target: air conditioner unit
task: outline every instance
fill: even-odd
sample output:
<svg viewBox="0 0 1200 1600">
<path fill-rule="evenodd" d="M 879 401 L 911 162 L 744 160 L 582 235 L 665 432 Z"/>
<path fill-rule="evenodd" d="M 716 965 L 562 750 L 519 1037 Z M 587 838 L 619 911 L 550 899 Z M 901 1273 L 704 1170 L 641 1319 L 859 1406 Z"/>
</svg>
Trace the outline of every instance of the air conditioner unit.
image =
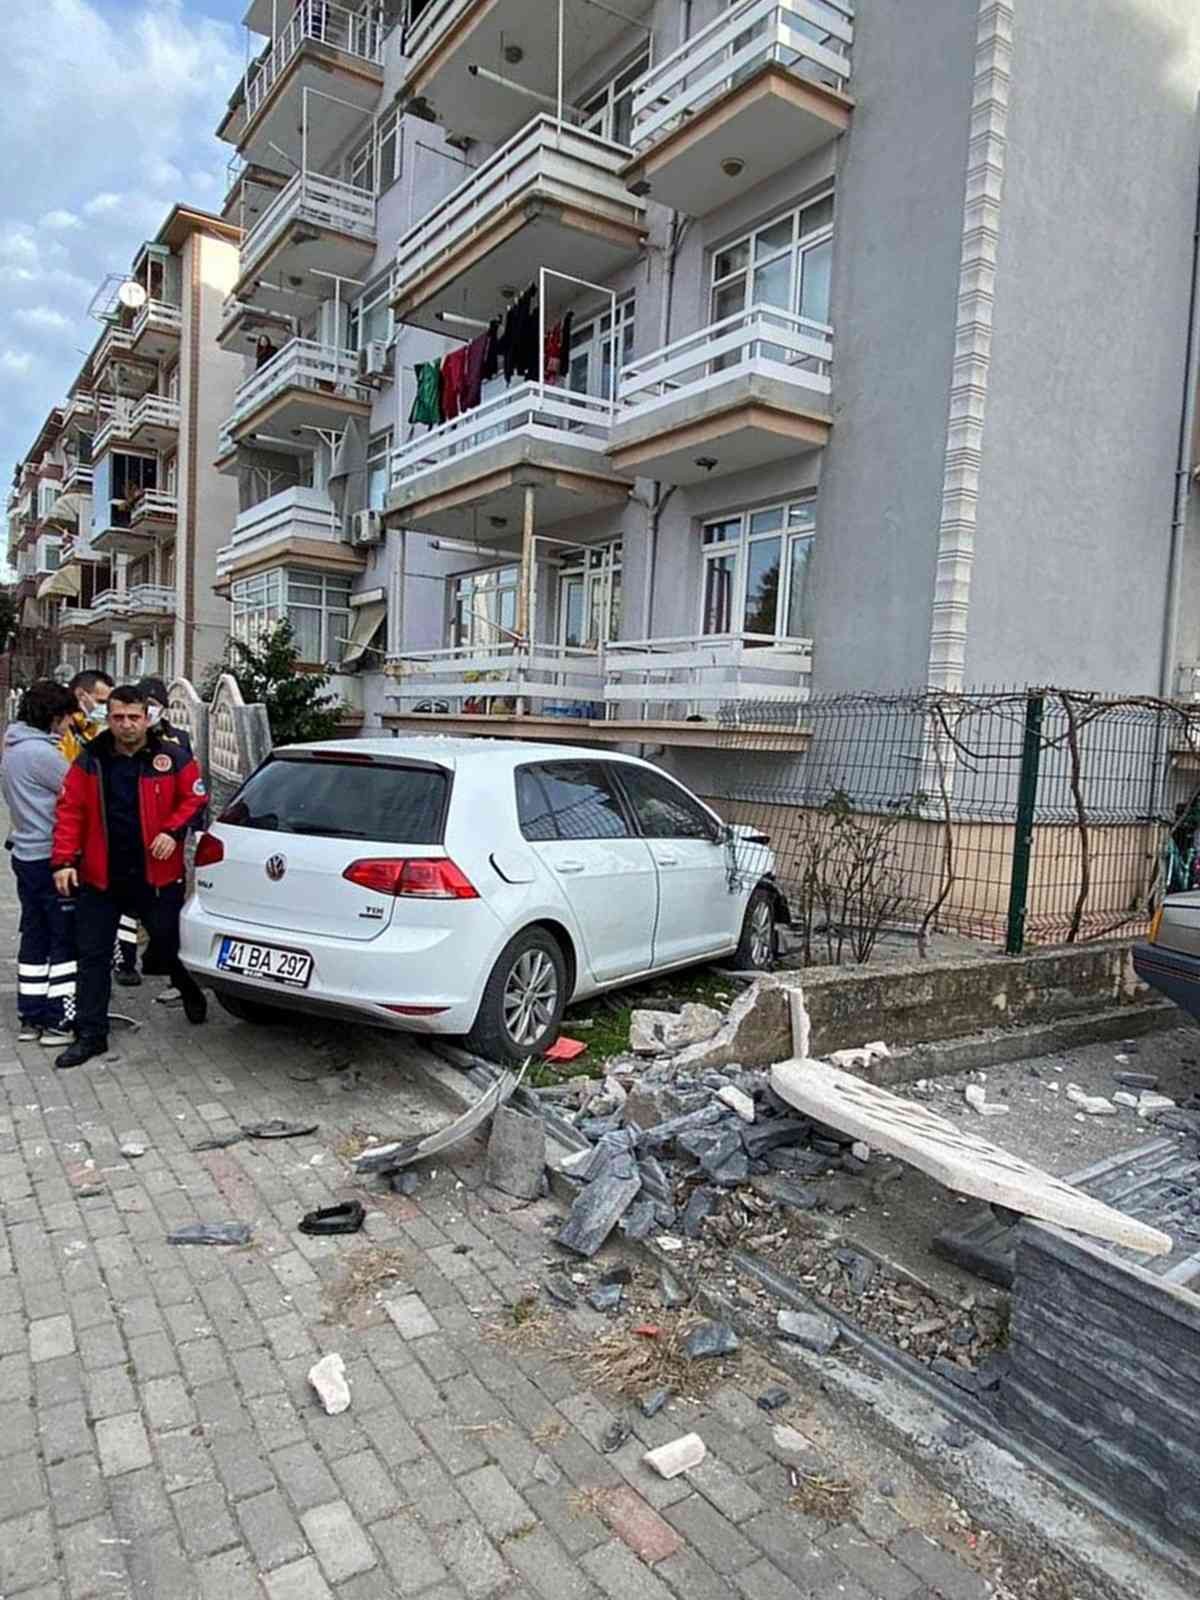
<svg viewBox="0 0 1200 1600">
<path fill-rule="evenodd" d="M 355 513 L 352 525 L 352 543 L 356 546 L 378 545 L 382 540 L 384 535 L 383 516 L 378 510 L 366 509 Z"/>
<path fill-rule="evenodd" d="M 390 374 L 392 369 L 391 348 L 385 340 L 370 340 L 359 350 L 358 370 L 361 378 L 381 380 Z"/>
</svg>

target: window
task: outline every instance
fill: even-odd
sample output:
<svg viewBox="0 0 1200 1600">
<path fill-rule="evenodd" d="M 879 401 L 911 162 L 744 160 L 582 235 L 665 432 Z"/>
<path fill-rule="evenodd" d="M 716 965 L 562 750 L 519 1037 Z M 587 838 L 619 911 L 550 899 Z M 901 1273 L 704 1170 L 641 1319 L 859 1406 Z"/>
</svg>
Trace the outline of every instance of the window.
<svg viewBox="0 0 1200 1600">
<path fill-rule="evenodd" d="M 711 316 L 714 322 L 759 305 L 779 308 L 823 324 L 828 323 L 834 208 L 832 193 L 770 222 L 712 255 Z"/>
<path fill-rule="evenodd" d="M 564 761 L 518 769 L 524 782 L 518 782 L 518 812 L 525 838 L 580 840 L 628 837 L 629 831 L 621 804 L 608 768 L 600 762 Z M 524 831 L 528 825 L 536 830 L 533 834 Z"/>
<path fill-rule="evenodd" d="M 61 539 L 44 537 L 39 543 L 39 552 L 37 566 L 37 570 L 43 572 L 52 572 L 57 570 L 61 563 L 62 543 Z"/>
<path fill-rule="evenodd" d="M 622 590 L 622 541 L 617 541 L 589 548 L 579 559 L 565 564 L 559 574 L 559 643 L 568 647 L 590 647 L 616 639 L 620 633 Z"/>
<path fill-rule="evenodd" d="M 174 544 L 161 552 L 161 583 L 167 587 L 174 588 L 176 581 L 176 550 Z"/>
<path fill-rule="evenodd" d="M 223 824 L 271 832 L 369 840 L 383 843 L 428 846 L 442 843 L 450 786 L 448 773 L 440 767 L 351 759 L 341 761 L 324 757 L 319 761 L 276 756 L 252 776 L 220 819 Z"/>
<path fill-rule="evenodd" d="M 573 325 L 567 386 L 573 391 L 607 399 L 613 394 L 613 317 L 610 311 L 599 316 Z M 616 340 L 618 366 L 628 363 L 633 357 L 635 300 L 632 294 L 616 302 Z"/>
<path fill-rule="evenodd" d="M 172 368 L 167 376 L 166 387 L 166 396 L 170 399 L 178 401 L 180 397 L 180 369 L 178 363 Z"/>
<path fill-rule="evenodd" d="M 702 527 L 703 567 L 701 631 L 707 635 L 744 633 L 757 636 L 759 643 L 778 638 L 803 639 L 812 635 L 809 571 L 815 529 L 816 497 L 810 496 L 793 502 L 710 522 Z"/>
<path fill-rule="evenodd" d="M 373 340 L 390 342 L 393 336 L 393 319 L 390 301 L 390 277 L 381 283 L 370 287 L 350 309 L 348 319 L 348 349 L 357 351 Z"/>
<path fill-rule="evenodd" d="M 718 824 L 706 811 L 677 785 L 665 777 L 638 767 L 621 765 L 618 769 L 620 780 L 629 798 L 641 832 L 647 838 L 670 839 L 697 839 L 717 843 L 719 839 Z"/>
<path fill-rule="evenodd" d="M 511 565 L 457 576 L 449 580 L 451 595 L 451 642 L 452 646 L 496 644 L 509 641 L 515 629 L 520 570 L 519 566 Z"/>
<path fill-rule="evenodd" d="M 233 636 L 254 645 L 285 616 L 292 626 L 301 661 L 309 663 L 340 662 L 350 635 L 350 579 L 340 575 L 278 568 L 232 584 Z"/>
<path fill-rule="evenodd" d="M 50 515 L 61 491 L 60 485 L 56 482 L 46 481 L 40 481 L 38 487 L 38 504 L 37 515 L 39 520 L 46 518 Z"/>
<path fill-rule="evenodd" d="M 377 510 L 384 510 L 389 481 L 389 462 L 392 440 L 392 430 L 387 430 L 370 438 L 367 460 L 366 508 Z"/>
<path fill-rule="evenodd" d="M 650 52 L 648 44 L 631 63 L 588 98 L 581 107 L 581 124 L 584 129 L 612 142 L 628 147 L 632 141 L 633 109 L 633 87 L 637 80 L 648 71 L 650 64 Z"/>
<path fill-rule="evenodd" d="M 371 133 L 345 162 L 346 181 L 358 188 L 381 194 L 400 177 L 402 161 L 401 112 L 397 109 L 386 115 L 383 121 L 372 128 Z"/>
</svg>

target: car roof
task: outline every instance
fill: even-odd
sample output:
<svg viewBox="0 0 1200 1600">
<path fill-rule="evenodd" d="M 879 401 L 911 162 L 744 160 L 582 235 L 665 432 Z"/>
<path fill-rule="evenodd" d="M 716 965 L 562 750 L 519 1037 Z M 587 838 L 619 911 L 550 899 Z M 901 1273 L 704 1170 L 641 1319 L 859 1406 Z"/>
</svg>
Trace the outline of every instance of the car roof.
<svg viewBox="0 0 1200 1600">
<path fill-rule="evenodd" d="M 442 735 L 340 739 L 277 747 L 273 754 L 285 754 L 290 750 L 353 754 L 432 762 L 456 769 L 480 763 L 491 763 L 511 768 L 530 761 L 584 759 L 604 759 L 646 766 L 645 761 L 610 750 L 545 742 Z"/>
</svg>

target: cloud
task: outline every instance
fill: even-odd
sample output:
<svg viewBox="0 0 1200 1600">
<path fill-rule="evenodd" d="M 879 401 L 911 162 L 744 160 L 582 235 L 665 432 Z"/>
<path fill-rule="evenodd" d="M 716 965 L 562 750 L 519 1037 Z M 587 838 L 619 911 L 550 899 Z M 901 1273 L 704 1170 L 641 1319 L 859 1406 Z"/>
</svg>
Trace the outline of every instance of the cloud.
<svg viewBox="0 0 1200 1600">
<path fill-rule="evenodd" d="M 181 200 L 213 207 L 223 193 L 229 152 L 212 134 L 244 63 L 241 34 L 234 26 L 201 15 L 188 0 L 15 0 L 0 0 L 0 59 L 5 63 L 5 88 L 0 103 L 0 286 L 0 374 L 20 393 L 0 394 L 0 471 L 24 452 L 50 407 L 60 402 L 82 359 L 75 351 L 92 347 L 100 330 L 86 313 L 93 294 L 107 273 L 126 270 L 141 243 L 156 232 L 172 205 Z"/>
</svg>

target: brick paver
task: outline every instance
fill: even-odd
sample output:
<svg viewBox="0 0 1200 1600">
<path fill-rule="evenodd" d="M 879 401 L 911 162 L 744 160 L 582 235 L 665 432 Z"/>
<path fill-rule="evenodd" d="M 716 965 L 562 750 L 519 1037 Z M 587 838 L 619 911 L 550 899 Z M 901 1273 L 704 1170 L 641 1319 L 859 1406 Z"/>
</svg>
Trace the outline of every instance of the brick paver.
<svg viewBox="0 0 1200 1600">
<path fill-rule="evenodd" d="M 352 1140 L 425 1131 L 447 1117 L 421 1085 L 419 1047 L 359 1030 L 308 1025 L 262 1031 L 215 1014 L 203 1030 L 153 1002 L 155 983 L 116 999 L 143 1027 L 112 1036 L 118 1059 L 56 1075 L 48 1052 L 15 1042 L 14 903 L 8 876 L 0 877 L 0 1203 L 0 1594 L 7 1600 L 80 1600 L 93 1595 L 172 1600 L 688 1600 L 772 1600 L 830 1594 L 841 1600 L 986 1600 L 991 1586 L 887 1500 L 870 1495 L 833 1528 L 792 1509 L 787 1465 L 754 1398 L 767 1383 L 750 1368 L 703 1401 L 677 1401 L 653 1420 L 593 1384 L 555 1345 L 496 1339 L 494 1325 L 537 1286 L 555 1252 L 555 1202 L 519 1205 L 486 1189 L 475 1143 L 428 1164 L 413 1198 L 359 1186 L 344 1156 Z M 358 1239 L 309 1239 L 295 1227 L 303 1211 L 356 1194 L 368 1199 L 368 1225 Z M 666 1483 L 643 1466 L 644 1450 L 694 1428 L 710 1450 L 697 1472 Z M 169 1247 L 165 1234 L 179 1222 L 249 1220 L 255 1235 L 246 1249 Z M 351 1410 L 326 1417 L 306 1379 L 310 1365 L 329 1349 L 342 1353 L 352 1390 Z M 200 1142 L 274 1115 L 318 1122 L 316 1135 L 198 1150 Z M 347 1265 L 372 1250 L 389 1270 L 353 1305 L 338 1298 Z M 781 1418 L 797 1428 L 823 1400 L 814 1392 Z M 559 1311 L 564 1327 L 603 1329 L 603 1317 Z M 605 1434 L 622 1418 L 634 1434 L 611 1452 Z M 120 1156 L 131 1137 L 147 1147 L 142 1158 Z"/>
</svg>

